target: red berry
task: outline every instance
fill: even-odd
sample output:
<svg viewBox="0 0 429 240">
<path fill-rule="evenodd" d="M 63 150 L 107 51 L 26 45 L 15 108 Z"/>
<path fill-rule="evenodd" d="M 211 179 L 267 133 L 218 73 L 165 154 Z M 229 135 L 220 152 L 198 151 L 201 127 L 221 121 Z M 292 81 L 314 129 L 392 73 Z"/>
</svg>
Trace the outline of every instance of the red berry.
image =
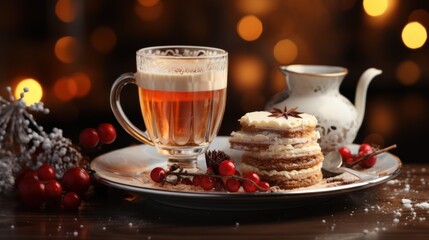
<svg viewBox="0 0 429 240">
<path fill-rule="evenodd" d="M 364 151 L 368 153 L 372 153 L 373 151 L 373 150 L 372 146 L 366 143 L 364 143 L 360 145 L 358 152 Z"/>
<path fill-rule="evenodd" d="M 110 144 L 115 141 L 117 134 L 116 135 L 116 130 L 112 124 L 106 123 L 102 123 L 104 124 L 100 124 L 97 128 L 97 131 L 100 138 L 100 142 L 104 144 Z"/>
<path fill-rule="evenodd" d="M 209 190 L 213 189 L 213 188 L 215 185 L 215 183 L 212 178 L 206 176 L 202 176 L 204 177 L 201 177 L 201 186 L 205 191 L 209 191 Z"/>
<path fill-rule="evenodd" d="M 45 201 L 45 185 L 40 180 L 32 178 L 25 178 L 27 179 L 22 179 L 18 187 L 18 191 L 21 201 L 26 205 L 32 207 L 38 207 L 42 206 Z"/>
<path fill-rule="evenodd" d="M 201 176 L 194 176 L 192 180 L 194 186 L 201 186 Z"/>
<path fill-rule="evenodd" d="M 374 165 L 375 165 L 377 158 L 376 156 L 372 156 L 372 157 L 365 159 L 360 162 L 359 161 L 359 166 L 363 167 L 364 168 L 370 168 Z M 372 153 L 373 152 L 372 148 L 366 148 L 359 152 L 358 158 L 360 158 L 364 156 Z"/>
<path fill-rule="evenodd" d="M 243 189 L 247 192 L 254 192 L 257 190 L 257 186 L 260 182 L 260 178 L 259 175 L 254 172 L 250 172 L 245 175 L 245 178 L 253 181 L 253 182 L 245 180 L 242 184 L 243 184 Z"/>
<path fill-rule="evenodd" d="M 350 157 L 346 159 L 343 159 L 344 162 L 348 164 L 350 164 L 354 162 L 356 160 L 352 157 Z"/>
<path fill-rule="evenodd" d="M 55 172 L 52 166 L 46 163 L 44 164 L 38 168 L 37 173 L 38 178 L 42 181 L 47 181 L 55 179 Z"/>
<path fill-rule="evenodd" d="M 233 178 L 229 178 L 226 182 L 226 187 L 227 191 L 232 192 L 237 192 L 241 186 L 240 182 L 237 180 Z"/>
<path fill-rule="evenodd" d="M 153 181 L 158 183 L 163 181 L 166 177 L 166 173 L 164 169 L 160 167 L 156 167 L 151 171 L 150 176 Z"/>
<path fill-rule="evenodd" d="M 89 174 L 83 169 L 79 167 L 75 167 L 66 171 L 63 176 L 61 180 L 61 184 L 65 191 L 70 192 L 75 192 L 79 194 L 81 194 L 85 193 L 88 189 L 90 185 L 91 180 Z"/>
<path fill-rule="evenodd" d="M 188 178 L 182 178 L 181 181 L 182 184 L 188 185 L 192 185 L 194 183 Z"/>
<path fill-rule="evenodd" d="M 260 178 L 258 174 L 254 172 L 249 172 L 243 177 L 249 179 L 253 181 L 257 184 L 261 183 L 260 182 Z"/>
<path fill-rule="evenodd" d="M 233 176 L 236 171 L 236 167 L 234 163 L 232 161 L 228 160 L 225 160 L 221 162 L 219 166 L 218 171 L 221 176 Z"/>
<path fill-rule="evenodd" d="M 352 154 L 349 148 L 344 146 L 340 148 L 339 147 L 338 151 L 342 157 L 343 160 L 345 160 L 352 157 Z"/>
<path fill-rule="evenodd" d="M 262 192 L 265 192 L 269 190 L 270 188 L 270 184 L 268 182 L 262 181 L 257 185 L 261 188 L 263 188 L 259 190 Z"/>
<path fill-rule="evenodd" d="M 30 170 L 31 171 L 26 171 L 24 174 L 23 179 L 22 177 L 21 181 L 27 179 L 32 179 L 39 180 L 37 173 L 37 172 Z"/>
<path fill-rule="evenodd" d="M 373 157 L 366 159 L 360 162 L 359 165 L 364 168 L 370 168 L 375 165 L 376 161 L 376 157 L 374 155 Z"/>
<path fill-rule="evenodd" d="M 26 173 L 32 171 L 32 170 L 27 167 L 24 167 L 16 174 L 15 179 L 15 187 L 18 188 L 19 184 L 24 177 Z"/>
<path fill-rule="evenodd" d="M 372 149 L 366 148 L 362 149 L 364 150 L 359 151 L 357 157 L 358 159 L 364 156 L 372 153 L 373 152 Z"/>
<path fill-rule="evenodd" d="M 70 210 L 74 210 L 78 209 L 81 203 L 81 199 L 79 195 L 77 193 L 73 192 L 68 192 L 63 196 L 62 203 L 65 209 Z"/>
<path fill-rule="evenodd" d="M 246 192 L 255 192 L 257 189 L 256 185 L 253 183 L 249 181 L 245 180 L 243 183 L 243 188 L 245 191 Z"/>
<path fill-rule="evenodd" d="M 79 136 L 79 141 L 81 146 L 82 146 L 85 148 L 93 148 L 97 146 L 99 142 L 99 136 L 96 130 L 92 128 L 84 128 L 86 129 L 82 130 Z"/>
<path fill-rule="evenodd" d="M 214 172 L 212 168 L 211 167 L 207 167 L 206 172 L 206 174 L 213 174 Z"/>
<path fill-rule="evenodd" d="M 45 184 L 45 193 L 48 200 L 55 200 L 60 198 L 62 193 L 62 187 L 60 183 L 56 180 L 50 180 L 46 183 Z"/>
</svg>

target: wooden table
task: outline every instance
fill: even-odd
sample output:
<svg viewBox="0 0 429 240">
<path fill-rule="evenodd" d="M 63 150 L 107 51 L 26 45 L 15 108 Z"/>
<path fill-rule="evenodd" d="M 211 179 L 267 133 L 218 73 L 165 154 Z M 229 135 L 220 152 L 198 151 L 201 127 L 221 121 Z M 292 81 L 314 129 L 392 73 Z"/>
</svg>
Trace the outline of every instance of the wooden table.
<svg viewBox="0 0 429 240">
<path fill-rule="evenodd" d="M 278 239 L 423 239 L 429 239 L 429 208 L 419 207 L 421 202 L 429 202 L 429 165 L 421 164 L 406 164 L 400 176 L 394 180 L 372 188 L 338 196 L 333 199 L 303 207 L 277 210 L 250 212 L 232 212 L 184 209 L 162 205 L 144 197 L 137 197 L 118 190 L 111 189 L 89 195 L 78 212 L 67 212 L 60 210 L 27 210 L 14 198 L 0 197 L 0 239 L 35 239 L 58 238 L 85 239 Z M 411 199 L 411 205 L 404 204 L 404 199 Z"/>
</svg>

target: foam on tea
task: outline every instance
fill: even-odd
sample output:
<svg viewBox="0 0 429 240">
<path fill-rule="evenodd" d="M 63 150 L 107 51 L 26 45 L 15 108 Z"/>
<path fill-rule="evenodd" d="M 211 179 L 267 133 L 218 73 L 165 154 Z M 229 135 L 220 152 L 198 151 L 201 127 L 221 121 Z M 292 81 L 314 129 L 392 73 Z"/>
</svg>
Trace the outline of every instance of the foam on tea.
<svg viewBox="0 0 429 240">
<path fill-rule="evenodd" d="M 210 91 L 214 90 L 225 89 L 227 85 L 227 77 L 225 71 L 220 71 L 198 72 L 197 70 L 191 71 L 181 71 L 178 69 L 170 71 L 172 73 L 166 73 L 148 72 L 138 71 L 136 74 L 136 81 L 138 86 L 142 88 L 151 90 L 172 91 L 184 92 L 199 91 Z"/>
<path fill-rule="evenodd" d="M 147 130 L 152 140 L 165 148 L 171 148 L 183 146 L 195 146 L 208 145 L 217 134 L 223 116 L 226 98 L 226 92 L 227 80 L 226 71 L 209 71 L 201 72 L 197 70 L 193 71 L 180 71 L 176 69 L 167 73 L 148 72 L 138 71 L 136 74 L 136 81 L 139 88 L 140 105 Z"/>
</svg>

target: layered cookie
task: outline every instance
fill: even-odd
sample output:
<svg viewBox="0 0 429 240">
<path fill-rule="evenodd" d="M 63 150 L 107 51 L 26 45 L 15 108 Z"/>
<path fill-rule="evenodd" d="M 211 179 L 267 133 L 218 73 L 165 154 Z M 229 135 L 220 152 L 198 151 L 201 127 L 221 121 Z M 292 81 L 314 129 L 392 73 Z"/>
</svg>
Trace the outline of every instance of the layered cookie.
<svg viewBox="0 0 429 240">
<path fill-rule="evenodd" d="M 321 149 L 317 141 L 320 137 L 319 133 L 315 130 L 317 123 L 317 119 L 313 116 L 305 113 L 291 112 L 282 114 L 263 111 L 246 113 L 239 121 L 241 126 L 240 131 L 232 132 L 230 140 L 231 148 L 245 151 L 242 157 L 240 166 L 242 173 L 253 171 L 259 174 L 262 180 L 266 181 L 285 189 L 289 189 L 310 186 L 319 182 L 322 178 L 321 165 L 322 167 L 323 156 Z"/>
</svg>

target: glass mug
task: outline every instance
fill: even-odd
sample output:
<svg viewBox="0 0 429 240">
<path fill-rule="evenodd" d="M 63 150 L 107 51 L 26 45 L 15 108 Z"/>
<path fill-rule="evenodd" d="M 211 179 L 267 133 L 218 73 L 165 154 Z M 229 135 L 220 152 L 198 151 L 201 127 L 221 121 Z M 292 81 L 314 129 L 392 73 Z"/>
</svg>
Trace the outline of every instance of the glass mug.
<svg viewBox="0 0 429 240">
<path fill-rule="evenodd" d="M 126 73 L 117 78 L 111 89 L 110 98 L 110 104 L 113 112 L 120 125 L 132 136 L 142 142 L 156 147 L 157 151 L 169 157 L 167 167 L 175 163 L 186 169 L 197 169 L 197 157 L 206 151 L 212 141 L 217 134 L 224 114 L 226 99 L 228 53 L 222 49 L 194 46 L 160 46 L 140 49 L 136 52 L 137 68 L 137 73 Z M 138 86 L 139 100 L 146 131 L 141 130 L 131 123 L 123 111 L 120 102 L 120 97 L 123 87 L 131 83 Z"/>
</svg>

